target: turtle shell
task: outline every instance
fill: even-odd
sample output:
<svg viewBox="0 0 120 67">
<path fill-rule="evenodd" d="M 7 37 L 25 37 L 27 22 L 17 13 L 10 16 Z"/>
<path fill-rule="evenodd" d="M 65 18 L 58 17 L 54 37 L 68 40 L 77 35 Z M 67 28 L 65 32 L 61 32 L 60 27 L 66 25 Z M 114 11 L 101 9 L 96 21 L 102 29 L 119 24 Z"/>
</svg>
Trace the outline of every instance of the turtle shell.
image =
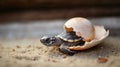
<svg viewBox="0 0 120 67">
<path fill-rule="evenodd" d="M 84 41 L 90 42 L 90 41 L 94 39 L 95 35 L 95 31 L 94 27 L 90 21 L 84 18 L 78 17 L 74 17 L 76 18 L 73 18 L 67 21 L 64 25 L 64 31 L 66 32 L 70 32 L 74 31 L 78 37 L 82 37 Z"/>
<path fill-rule="evenodd" d="M 77 42 L 81 40 L 83 38 L 76 36 L 75 32 L 68 32 L 70 33 L 66 32 L 65 32 L 61 33 L 61 34 L 56 37 L 58 37 L 63 40 L 69 42 Z"/>
</svg>

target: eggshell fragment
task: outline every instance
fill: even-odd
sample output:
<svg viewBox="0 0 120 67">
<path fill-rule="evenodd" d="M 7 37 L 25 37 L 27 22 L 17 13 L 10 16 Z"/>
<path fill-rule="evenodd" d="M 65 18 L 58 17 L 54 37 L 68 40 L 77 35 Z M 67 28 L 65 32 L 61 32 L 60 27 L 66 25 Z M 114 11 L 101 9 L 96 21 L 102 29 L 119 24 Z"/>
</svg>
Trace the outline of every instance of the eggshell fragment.
<svg viewBox="0 0 120 67">
<path fill-rule="evenodd" d="M 103 57 L 99 57 L 97 60 L 98 63 L 105 63 L 109 60 L 107 58 Z"/>
<path fill-rule="evenodd" d="M 82 46 L 78 46 L 68 47 L 68 49 L 73 50 L 84 50 L 92 47 L 102 42 L 109 34 L 109 30 L 106 31 L 104 27 L 105 26 L 94 26 L 95 28 L 95 37 L 92 41 L 88 42 L 84 42 L 86 43 Z"/>
<path fill-rule="evenodd" d="M 84 18 L 78 17 L 74 18 L 73 18 L 67 21 L 64 25 L 64 30 L 67 32 L 72 32 L 73 31 L 77 33 L 75 34 L 79 37 L 82 37 L 84 41 L 88 41 L 88 42 L 94 39 L 95 35 L 95 31 L 94 27 L 90 21 Z"/>
</svg>

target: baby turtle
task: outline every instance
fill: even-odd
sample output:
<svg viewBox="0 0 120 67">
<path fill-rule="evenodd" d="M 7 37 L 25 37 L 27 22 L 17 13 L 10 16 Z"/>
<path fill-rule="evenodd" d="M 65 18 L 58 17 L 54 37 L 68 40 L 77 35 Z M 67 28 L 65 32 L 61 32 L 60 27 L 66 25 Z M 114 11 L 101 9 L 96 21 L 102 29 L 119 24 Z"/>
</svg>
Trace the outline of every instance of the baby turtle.
<svg viewBox="0 0 120 67">
<path fill-rule="evenodd" d="M 74 55 L 76 52 L 76 50 L 84 50 L 94 46 L 100 42 L 105 38 L 108 36 L 109 32 L 108 30 L 107 34 L 103 27 L 101 28 L 102 27 L 97 27 L 93 26 L 91 22 L 88 20 L 84 18 L 78 17 L 75 18 L 73 18 L 67 21 L 64 25 L 64 32 L 63 32 L 60 34 L 56 36 L 52 36 L 52 37 L 45 36 L 40 39 L 40 42 L 47 46 L 50 46 L 59 45 L 60 51 L 61 51 L 66 54 L 70 55 Z M 96 29 L 98 29 L 97 33 L 99 31 L 101 33 L 100 31 L 104 32 L 101 34 L 96 34 Z"/>
<path fill-rule="evenodd" d="M 75 51 L 70 50 L 69 51 L 68 46 L 73 46 L 82 45 L 86 42 L 82 40 L 82 38 L 75 35 L 75 32 L 71 32 L 67 33 L 68 32 L 64 32 L 60 34 L 61 35 L 50 37 L 44 36 L 44 37 L 39 40 L 43 43 L 43 44 L 47 46 L 60 45 L 60 51 L 61 51 L 66 54 L 70 55 L 74 55 Z"/>
</svg>

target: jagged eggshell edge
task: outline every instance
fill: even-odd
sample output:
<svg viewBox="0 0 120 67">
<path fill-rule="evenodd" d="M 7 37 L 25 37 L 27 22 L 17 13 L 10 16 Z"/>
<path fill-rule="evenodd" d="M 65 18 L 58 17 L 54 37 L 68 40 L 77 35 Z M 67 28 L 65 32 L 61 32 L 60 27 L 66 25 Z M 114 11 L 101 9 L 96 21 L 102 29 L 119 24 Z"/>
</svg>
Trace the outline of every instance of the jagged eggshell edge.
<svg viewBox="0 0 120 67">
<path fill-rule="evenodd" d="M 84 42 L 86 43 L 82 46 L 78 46 L 68 47 L 68 49 L 73 50 L 84 50 L 92 47 L 95 46 L 103 41 L 109 34 L 109 30 L 106 31 L 104 27 L 105 26 L 95 26 L 97 25 L 94 26 L 95 30 L 95 37 L 92 41 L 88 42 Z"/>
</svg>

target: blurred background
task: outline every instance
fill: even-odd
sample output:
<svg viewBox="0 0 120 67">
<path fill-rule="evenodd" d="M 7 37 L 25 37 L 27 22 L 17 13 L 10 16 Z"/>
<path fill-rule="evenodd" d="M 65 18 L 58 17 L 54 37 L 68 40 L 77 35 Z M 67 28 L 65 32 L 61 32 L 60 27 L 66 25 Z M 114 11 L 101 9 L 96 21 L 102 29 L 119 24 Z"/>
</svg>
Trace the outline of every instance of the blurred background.
<svg viewBox="0 0 120 67">
<path fill-rule="evenodd" d="M 63 30 L 63 24 L 69 19 L 75 17 L 83 17 L 87 18 L 94 24 L 100 25 L 104 25 L 106 27 L 104 28 L 110 29 L 110 35 L 113 36 L 119 36 L 120 24 L 120 0 L 0 0 L 0 38 L 5 38 L 9 39 L 16 38 L 39 38 L 44 35 L 56 35 L 62 32 Z"/>
</svg>

